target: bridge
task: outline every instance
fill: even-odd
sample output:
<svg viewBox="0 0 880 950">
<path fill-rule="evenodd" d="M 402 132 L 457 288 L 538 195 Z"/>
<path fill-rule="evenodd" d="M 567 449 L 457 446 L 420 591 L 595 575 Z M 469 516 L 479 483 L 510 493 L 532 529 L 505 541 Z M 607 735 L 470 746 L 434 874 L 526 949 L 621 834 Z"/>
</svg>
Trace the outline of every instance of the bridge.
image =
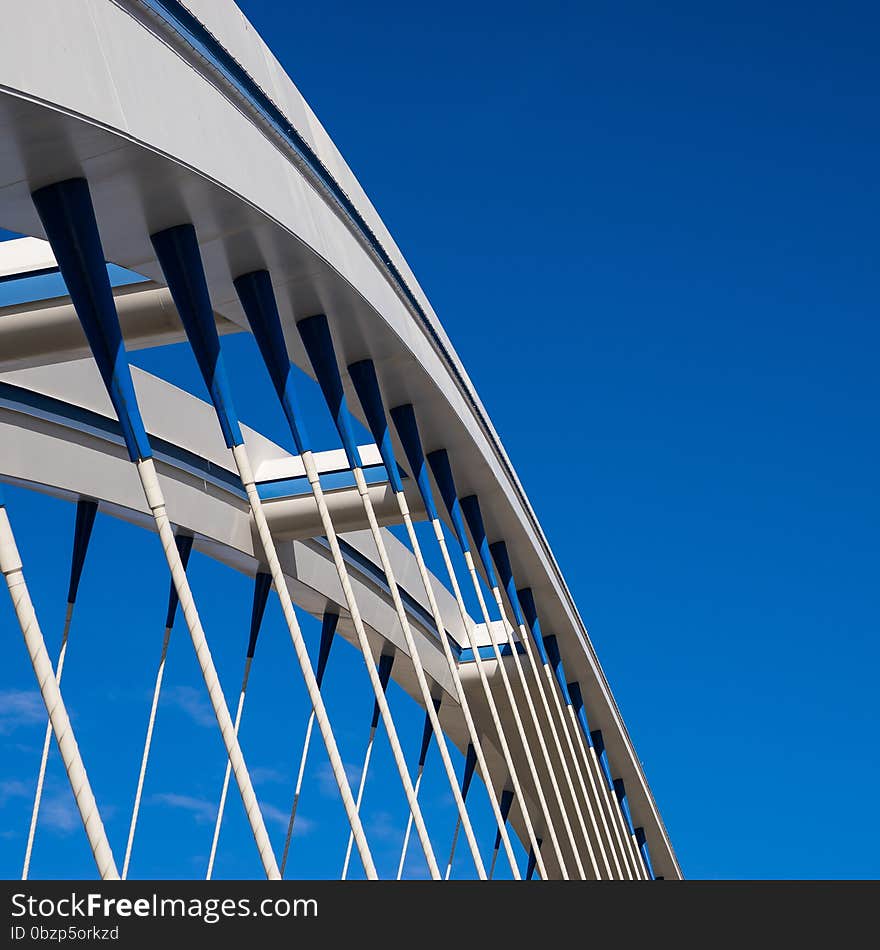
<svg viewBox="0 0 880 950">
<path fill-rule="evenodd" d="M 262 870 L 269 879 L 285 876 L 310 755 L 327 759 L 348 835 L 341 876 L 379 877 L 361 809 L 375 743 L 387 743 L 407 810 L 397 877 L 404 877 L 408 849 L 421 849 L 431 878 L 496 876 L 500 862 L 514 879 L 678 879 L 682 874 L 641 765 L 570 591 L 496 430 L 429 301 L 358 181 L 282 67 L 231 0 L 34 0 L 8 9 L 0 46 L 0 224 L 12 238 L 0 243 L 0 480 L 70 502 L 73 549 L 62 641 L 41 626 L 13 532 L 27 530 L 5 504 L 0 510 L 0 561 L 48 719 L 41 761 L 36 761 L 22 876 L 29 875 L 47 759 L 60 755 L 100 877 L 112 880 L 136 872 L 139 814 L 153 774 L 153 740 L 169 640 L 176 624 L 191 641 L 227 759 L 204 876 L 213 875 L 228 797 L 240 794 Z M 154 533 L 170 575 L 167 613 L 154 669 L 118 672 L 149 681 L 139 772 L 132 776 L 128 839 L 111 844 L 66 705 L 62 669 L 77 648 L 76 601 L 97 517 L 114 518 Z M 279 753 L 298 763 L 285 835 L 270 835 L 239 733 L 267 598 L 278 598 L 299 675 L 287 688 L 306 697 L 311 712 L 304 722 L 287 722 Z M 210 646 L 230 633 L 204 627 L 187 572 L 191 556 L 209 558 L 253 580 L 252 622 L 237 683 L 220 676 Z M 296 452 L 239 421 L 235 394 L 249 383 L 228 371 L 223 348 L 233 334 L 251 334 Z M 360 666 L 364 693 L 372 703 L 357 777 L 347 772 L 323 683 L 332 645 Z M 189 346 L 210 397 L 208 402 L 130 363 L 131 352 Z M 442 775 L 456 808 L 453 827 L 428 827 L 420 801 L 421 779 L 429 768 Z M 317 392 L 333 419 L 338 448 L 316 451 L 301 396 Z M 403 747 L 398 727 L 416 716 L 424 726 L 418 749 Z M 489 827 L 472 818 L 477 798 L 488 805 Z M 388 701 L 390 679 L 404 691 L 406 703 Z M 20 661 L 19 645 L 8 637 L 4 656 Z"/>
</svg>

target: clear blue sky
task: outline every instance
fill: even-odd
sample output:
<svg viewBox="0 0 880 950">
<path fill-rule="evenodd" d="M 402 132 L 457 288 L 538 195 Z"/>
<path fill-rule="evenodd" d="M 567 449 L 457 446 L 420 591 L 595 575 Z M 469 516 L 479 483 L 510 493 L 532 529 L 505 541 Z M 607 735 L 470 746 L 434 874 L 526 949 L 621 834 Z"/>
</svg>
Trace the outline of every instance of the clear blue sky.
<svg viewBox="0 0 880 950">
<path fill-rule="evenodd" d="M 338 144 L 403 250 L 459 351 L 528 491 L 578 603 L 633 738 L 687 877 L 877 877 L 880 831 L 870 811 L 879 783 L 877 685 L 880 651 L 877 576 L 880 531 L 877 360 L 878 82 L 876 56 L 877 11 L 867 4 L 692 4 L 602 3 L 292 4 L 252 0 L 242 4 Z M 69 697 L 114 844 L 122 851 L 168 583 L 154 537 L 101 518 L 71 650 Z M 211 840 L 204 804 L 215 799 L 224 768 L 215 731 L 198 723 L 205 711 L 191 649 L 179 625 L 169 661 L 169 698 L 160 711 L 156 767 L 132 872 L 139 876 L 197 875 Z M 30 670 L 7 604 L 2 619 L 14 650 L 0 677 L 7 712 L 0 715 L 0 874 L 17 875 L 43 727 L 28 695 Z M 294 697 L 282 729 L 267 693 L 294 669 L 275 603 L 268 613 L 243 742 L 259 774 L 260 798 L 285 813 L 306 707 Z M 15 490 L 9 502 L 51 644 L 60 633 L 73 509 Z M 214 642 L 227 696 L 237 692 L 250 598 L 248 583 L 196 558 L 192 575 Z M 321 790 L 322 755 L 316 746 L 295 872 L 337 873 L 345 838 L 338 804 Z M 48 788 L 51 820 L 35 851 L 35 875 L 93 873 L 55 761 Z M 360 761 L 370 700 L 352 649 L 343 645 L 332 658 L 327 689 L 350 709 L 339 726 L 346 762 Z M 385 875 L 394 870 L 405 811 L 381 742 L 367 818 Z M 238 802 L 232 797 L 220 874 L 256 875 L 259 871 Z M 434 757 L 425 815 L 444 855 L 455 818 Z M 279 425 L 260 384 L 241 399 L 244 417 L 275 435 Z M 191 370 L 183 354 L 138 357 L 141 365 L 181 381 Z M 256 363 L 246 340 L 228 342 L 234 377 Z M 135 580 L 156 597 L 132 606 L 123 586 Z M 417 747 L 421 716 L 404 717 L 404 745 Z M 133 670 L 131 683 L 110 679 L 123 663 Z M 101 755 L 110 742 L 120 743 L 115 763 Z M 493 835 L 483 813 L 485 851 Z M 411 873 L 423 873 L 414 847 Z"/>
</svg>

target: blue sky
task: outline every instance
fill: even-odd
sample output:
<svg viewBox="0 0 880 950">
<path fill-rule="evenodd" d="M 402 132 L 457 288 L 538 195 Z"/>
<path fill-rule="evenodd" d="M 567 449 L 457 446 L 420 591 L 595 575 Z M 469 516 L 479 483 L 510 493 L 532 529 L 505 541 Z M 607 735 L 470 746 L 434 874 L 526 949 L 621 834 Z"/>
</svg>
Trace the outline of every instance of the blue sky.
<svg viewBox="0 0 880 950">
<path fill-rule="evenodd" d="M 880 830 L 868 817 L 880 780 L 876 676 L 880 655 L 876 576 L 878 560 L 877 223 L 876 11 L 867 5 L 570 3 L 325 4 L 312 6 L 251 1 L 242 4 L 336 141 L 399 243 L 459 351 L 540 516 L 619 702 L 687 877 L 877 877 Z M 74 628 L 65 689 L 115 848 L 122 850 L 165 607 L 167 579 L 155 537 L 103 518 L 98 521 Z M 135 876 L 197 876 L 211 842 L 206 807 L 218 794 L 223 768 L 219 739 L 208 723 L 190 645 L 181 626 L 176 631 L 134 869 Z M 270 698 L 295 672 L 277 604 L 270 602 L 242 739 L 264 802 L 285 813 L 306 715 L 305 704 L 288 690 L 283 718 Z M 19 872 L 42 729 L 26 657 L 7 603 L 2 624 L 15 645 L 0 677 L 0 874 Z M 71 506 L 11 490 L 9 506 L 50 645 L 60 634 L 73 515 Z M 250 604 L 249 582 L 195 557 L 192 578 L 228 697 L 237 691 Z M 341 810 L 322 779 L 323 759 L 316 744 L 293 873 L 337 874 L 346 842 Z M 92 867 L 54 756 L 47 787 L 48 820 L 35 848 L 34 875 L 89 875 Z M 353 650 L 340 644 L 326 681 L 347 763 L 362 757 L 370 699 Z M 393 872 L 406 813 L 391 774 L 387 744 L 379 742 L 365 813 L 384 875 Z M 232 795 L 217 872 L 223 877 L 259 873 L 239 803 Z M 455 819 L 435 755 L 425 789 L 426 818 L 443 856 Z M 239 389 L 243 417 L 275 436 L 280 428 L 262 381 Z M 137 356 L 140 365 L 194 386 L 189 358 L 179 351 Z M 248 340 L 228 340 L 233 379 L 261 380 Z M 402 715 L 404 747 L 416 751 L 422 716 Z M 474 794 L 486 851 L 493 837 L 483 795 Z M 132 604 L 126 585 L 155 593 Z M 424 873 L 414 846 L 411 874 Z M 334 444 L 326 424 L 315 436 Z"/>
</svg>

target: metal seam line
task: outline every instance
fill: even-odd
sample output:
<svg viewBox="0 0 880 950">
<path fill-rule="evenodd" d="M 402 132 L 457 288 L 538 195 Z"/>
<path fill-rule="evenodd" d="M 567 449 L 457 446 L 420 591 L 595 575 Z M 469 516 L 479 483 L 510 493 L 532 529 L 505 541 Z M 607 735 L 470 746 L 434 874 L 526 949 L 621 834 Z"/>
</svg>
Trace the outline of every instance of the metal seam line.
<svg viewBox="0 0 880 950">
<path fill-rule="evenodd" d="M 122 879 L 127 880 L 133 847 L 133 843 L 138 821 L 142 792 L 151 749 L 158 704 L 162 687 L 168 648 L 179 601 L 173 581 L 171 581 L 163 640 L 156 676 L 136 789 L 123 864 Z M 175 541 L 184 571 L 187 570 L 194 540 L 192 535 L 177 531 L 175 535 Z"/>
<path fill-rule="evenodd" d="M 73 548 L 65 618 L 56 670 L 56 684 L 60 687 L 67 649 L 69 633 L 77 594 L 86 555 L 98 507 L 97 502 L 80 498 L 77 503 L 75 520 Z M 52 721 L 47 720 L 28 835 L 21 879 L 27 880 L 38 818 L 52 734 Z"/>
<path fill-rule="evenodd" d="M 269 878 L 278 878 L 278 870 L 247 767 L 233 731 L 233 725 L 189 584 L 181 564 L 152 455 L 152 451 L 139 411 L 88 185 L 85 179 L 78 177 L 41 188 L 32 194 L 32 198 L 120 422 L 130 458 L 137 470 L 180 601 L 206 687 L 229 756 L 264 869 Z"/>
<path fill-rule="evenodd" d="M 265 572 L 258 571 L 255 577 L 254 593 L 249 638 L 234 725 L 235 733 L 238 737 L 244 706 L 245 698 L 257 641 L 260 630 L 271 585 L 271 575 Z M 211 880 L 225 808 L 231 769 L 231 765 L 227 759 L 206 874 L 206 880 Z"/>
</svg>

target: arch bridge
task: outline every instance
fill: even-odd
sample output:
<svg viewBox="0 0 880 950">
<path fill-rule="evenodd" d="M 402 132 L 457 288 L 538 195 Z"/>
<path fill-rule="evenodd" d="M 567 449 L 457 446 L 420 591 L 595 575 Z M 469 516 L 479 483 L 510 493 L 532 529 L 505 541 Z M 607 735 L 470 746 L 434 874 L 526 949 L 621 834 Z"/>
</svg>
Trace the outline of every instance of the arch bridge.
<svg viewBox="0 0 880 950">
<path fill-rule="evenodd" d="M 0 508 L 0 563 L 48 717 L 41 762 L 36 762 L 23 874 L 28 877 L 48 756 L 60 755 L 100 877 L 114 879 L 137 871 L 138 817 L 155 768 L 151 761 L 169 640 L 175 623 L 190 639 L 225 754 L 225 776 L 216 796 L 207 877 L 222 851 L 227 796 L 240 795 L 262 873 L 282 877 L 293 849 L 299 799 L 310 795 L 306 758 L 326 761 L 349 840 L 341 873 L 380 876 L 362 809 L 374 743 L 388 744 L 392 782 L 404 799 L 397 878 L 405 876 L 407 851 L 421 850 L 429 876 L 600 879 L 678 878 L 682 875 L 646 778 L 568 587 L 497 433 L 443 327 L 383 223 L 331 140 L 268 48 L 231 0 L 33 0 L 9 9 L 0 39 L 0 225 L 10 234 L 0 245 L 0 475 L 5 483 L 71 502 L 73 550 L 61 648 L 39 622 L 13 532 L 16 514 Z M 77 655 L 75 605 L 94 523 L 108 516 L 154 532 L 171 578 L 164 635 L 156 641 L 156 669 L 118 672 L 149 684 L 139 771 L 129 776 L 131 809 L 126 840 L 111 841 L 65 701 L 63 666 Z M 278 754 L 296 766 L 285 833 L 271 834 L 239 734 L 266 601 L 277 597 L 298 670 L 285 689 L 306 699 L 308 717 L 285 724 Z M 192 552 L 253 578 L 252 616 L 240 687 L 215 663 L 211 645 L 229 633 L 204 627 L 187 571 Z M 225 355 L 235 334 L 251 337 L 293 450 L 238 420 L 235 399 L 252 382 L 231 371 Z M 364 701 L 363 746 L 343 757 L 335 710 L 322 687 L 333 640 L 347 641 L 346 661 L 360 666 Z M 181 345 L 194 355 L 207 400 L 133 364 L 142 351 L 161 358 Z M 455 805 L 451 827 L 429 827 L 420 793 L 431 771 Z M 316 451 L 303 392 L 327 405 L 338 449 Z M 423 726 L 419 748 L 406 748 L 398 732 L 415 716 Z M 363 763 L 354 777 L 344 763 L 354 754 Z M 279 695 L 277 716 L 285 721 L 286 696 Z M 475 798 L 491 821 L 476 821 Z"/>
</svg>

